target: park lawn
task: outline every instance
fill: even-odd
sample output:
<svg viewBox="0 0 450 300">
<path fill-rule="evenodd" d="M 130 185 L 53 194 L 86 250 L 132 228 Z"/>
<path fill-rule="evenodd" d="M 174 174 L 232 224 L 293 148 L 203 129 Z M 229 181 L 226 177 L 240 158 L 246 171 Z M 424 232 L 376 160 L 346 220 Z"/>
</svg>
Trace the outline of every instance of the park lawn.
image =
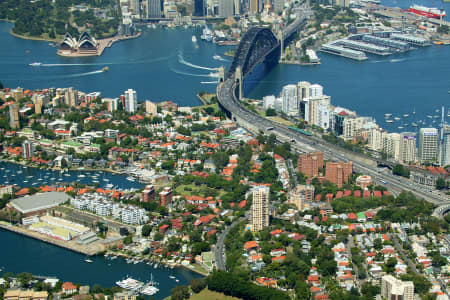
<svg viewBox="0 0 450 300">
<path fill-rule="evenodd" d="M 180 184 L 175 190 L 178 196 L 179 195 L 183 195 L 181 196 L 188 195 L 186 196 L 198 195 L 202 195 L 202 188 L 207 186 L 205 185 L 197 186 L 194 184 L 190 184 L 186 185 Z M 226 192 L 222 189 L 218 190 L 217 190 L 219 196 L 225 193 Z M 186 190 L 185 188 L 192 189 L 190 190 Z"/>
<path fill-rule="evenodd" d="M 280 117 L 276 116 L 272 117 L 266 117 L 269 119 L 275 122 L 276 122 L 289 126 L 293 126 L 295 125 L 291 122 Z"/>
<path fill-rule="evenodd" d="M 239 300 L 239 298 L 237 298 L 229 296 L 224 295 L 224 294 L 208 290 L 206 287 L 204 290 L 197 294 L 193 294 L 189 299 L 190 300 Z"/>
</svg>

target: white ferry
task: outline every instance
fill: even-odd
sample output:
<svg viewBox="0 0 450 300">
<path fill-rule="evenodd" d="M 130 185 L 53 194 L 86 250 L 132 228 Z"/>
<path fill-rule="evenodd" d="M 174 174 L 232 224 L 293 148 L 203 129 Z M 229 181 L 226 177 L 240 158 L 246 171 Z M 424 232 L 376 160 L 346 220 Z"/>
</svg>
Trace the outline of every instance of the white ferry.
<svg viewBox="0 0 450 300">
<path fill-rule="evenodd" d="M 197 42 L 197 39 L 195 35 L 193 35 L 192 38 L 192 42 L 195 43 Z"/>
</svg>

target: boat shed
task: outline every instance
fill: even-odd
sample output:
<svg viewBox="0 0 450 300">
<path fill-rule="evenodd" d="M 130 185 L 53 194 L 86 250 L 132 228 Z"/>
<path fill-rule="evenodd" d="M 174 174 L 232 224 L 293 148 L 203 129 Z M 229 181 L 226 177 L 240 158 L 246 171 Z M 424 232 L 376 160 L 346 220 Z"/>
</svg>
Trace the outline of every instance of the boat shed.
<svg viewBox="0 0 450 300">
<path fill-rule="evenodd" d="M 63 192 L 49 192 L 45 193 L 40 193 L 29 196 L 18 198 L 13 200 L 8 204 L 9 208 L 13 209 L 20 213 L 26 217 L 34 215 L 42 215 L 48 210 L 70 200 L 70 196 Z"/>
</svg>

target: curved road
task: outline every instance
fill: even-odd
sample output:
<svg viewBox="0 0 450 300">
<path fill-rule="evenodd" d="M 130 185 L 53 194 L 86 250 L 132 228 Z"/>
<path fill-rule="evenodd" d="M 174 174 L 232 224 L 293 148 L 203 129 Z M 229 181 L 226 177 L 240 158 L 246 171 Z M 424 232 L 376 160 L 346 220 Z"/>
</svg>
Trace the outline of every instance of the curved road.
<svg viewBox="0 0 450 300">
<path fill-rule="evenodd" d="M 226 270 L 226 259 L 225 252 L 224 243 L 226 236 L 233 227 L 239 223 L 246 219 L 246 217 L 241 217 L 233 222 L 219 235 L 215 248 L 215 260 L 216 266 L 218 270 Z"/>
<path fill-rule="evenodd" d="M 396 176 L 379 172 L 376 161 L 372 158 L 350 152 L 327 142 L 319 138 L 311 136 L 306 136 L 288 129 L 287 126 L 274 122 L 244 108 L 236 97 L 235 92 L 237 86 L 232 78 L 228 78 L 217 86 L 217 94 L 220 104 L 234 117 L 245 121 L 240 125 L 248 129 L 250 123 L 253 128 L 257 127 L 260 132 L 271 133 L 275 134 L 279 141 L 291 143 L 291 147 L 300 152 L 322 151 L 327 159 L 346 161 L 353 161 L 354 171 L 369 175 L 378 183 L 384 183 L 393 193 L 399 193 L 403 190 L 410 191 L 429 202 L 438 205 L 449 200 L 449 198 L 428 192 L 403 177 Z"/>
</svg>

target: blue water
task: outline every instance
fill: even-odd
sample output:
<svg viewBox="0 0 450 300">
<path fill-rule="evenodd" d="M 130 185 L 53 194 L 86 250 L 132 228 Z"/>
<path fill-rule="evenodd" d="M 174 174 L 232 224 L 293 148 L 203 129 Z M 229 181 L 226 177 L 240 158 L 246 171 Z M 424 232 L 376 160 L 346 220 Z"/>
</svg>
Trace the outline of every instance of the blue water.
<svg viewBox="0 0 450 300">
<path fill-rule="evenodd" d="M 162 299 L 170 295 L 170 291 L 175 285 L 188 284 L 191 279 L 202 277 L 191 271 L 184 268 L 176 268 L 172 269 L 159 267 L 156 269 L 143 263 L 137 264 L 127 264 L 124 259 L 120 258 L 110 261 L 101 256 L 90 258 L 94 263 L 86 263 L 83 255 L 24 236 L 0 229 L 0 239 L 3 245 L 0 258 L 0 268 L 7 272 L 12 272 L 16 274 L 22 272 L 28 272 L 35 275 L 48 276 L 54 276 L 58 278 L 62 281 L 69 281 L 80 284 L 93 286 L 95 284 L 99 284 L 104 287 L 111 287 L 116 286 L 115 282 L 129 276 L 142 281 L 149 281 L 152 273 L 153 279 L 159 283 L 159 293 L 153 296 L 157 299 Z M 175 279 L 170 279 L 169 276 L 174 276 L 180 281 L 176 284 Z"/>
<path fill-rule="evenodd" d="M 71 86 L 84 92 L 101 91 L 104 97 L 117 97 L 129 88 L 136 89 L 139 102 L 148 99 L 156 102 L 171 100 L 182 106 L 190 106 L 199 104 L 196 94 L 201 90 L 213 92 L 216 85 L 211 83 L 217 81 L 217 77 L 211 77 L 209 73 L 218 73 L 213 69 L 229 63 L 223 53 L 231 47 L 217 46 L 199 39 L 203 28 L 175 29 L 149 29 L 143 27 L 143 34 L 139 38 L 116 43 L 110 48 L 106 49 L 101 57 L 71 58 L 64 58 L 56 55 L 56 48 L 49 46 L 48 42 L 25 40 L 13 37 L 8 33 L 13 24 L 0 21 L 0 44 L 7 47 L 0 47 L 0 80 L 5 86 L 12 87 L 21 86 L 28 89 L 36 89 L 52 87 L 67 87 Z M 27 64 L 38 62 L 51 66 L 32 67 Z M 214 60 L 213 55 L 221 55 L 226 61 Z M 197 37 L 197 44 L 193 43 L 191 38 L 194 33 Z M 109 72 L 101 72 L 104 66 L 109 66 Z"/>
<path fill-rule="evenodd" d="M 48 170 L 28 167 L 26 168 L 20 165 L 4 162 L 0 162 L 0 182 L 4 184 L 16 184 L 21 187 L 38 187 L 46 185 L 51 185 L 64 184 L 76 182 L 92 185 L 96 185 L 92 180 L 99 180 L 98 186 L 105 189 L 107 184 L 112 184 L 114 187 L 122 189 L 128 189 L 133 188 L 138 189 L 143 187 L 143 184 L 136 181 L 129 181 L 124 178 L 127 176 L 113 174 L 108 172 L 84 171 L 70 171 L 62 174 L 58 171 Z M 96 173 L 98 175 L 97 179 L 93 178 Z M 66 176 L 63 174 L 69 174 L 71 176 Z M 79 177 L 79 175 L 83 175 L 86 177 Z M 19 171 L 23 173 L 16 173 Z"/>
</svg>

